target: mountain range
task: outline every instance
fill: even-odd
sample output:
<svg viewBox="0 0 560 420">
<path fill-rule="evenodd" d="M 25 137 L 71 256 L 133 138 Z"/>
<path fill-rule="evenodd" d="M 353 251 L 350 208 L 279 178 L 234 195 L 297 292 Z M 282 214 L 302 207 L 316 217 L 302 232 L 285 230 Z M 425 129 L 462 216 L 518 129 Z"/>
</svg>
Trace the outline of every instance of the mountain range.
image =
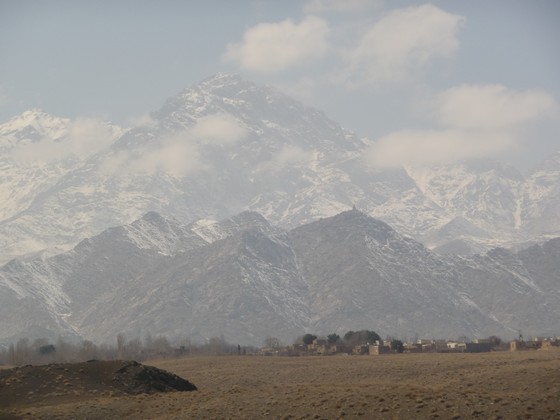
<svg viewBox="0 0 560 420">
<path fill-rule="evenodd" d="M 366 213 L 389 224 L 400 232 L 441 253 L 464 254 L 482 253 L 496 246 L 519 249 L 560 235 L 560 150 L 525 175 L 515 169 L 496 162 L 481 160 L 418 168 L 408 167 L 390 169 L 372 167 L 364 157 L 373 142 L 342 128 L 319 111 L 305 106 L 272 88 L 259 86 L 235 76 L 220 73 L 172 97 L 158 110 L 132 128 L 124 129 L 113 124 L 89 119 L 71 119 L 54 117 L 38 110 L 27 111 L 0 126 L 0 195 L 3 205 L 0 209 L 0 263 L 41 254 L 49 256 L 71 248 L 83 239 L 97 234 L 109 227 L 130 223 L 151 210 L 187 223 L 203 219 L 220 220 L 246 210 L 257 211 L 277 226 L 287 229 L 344 211 L 355 205 Z"/>
<path fill-rule="evenodd" d="M 440 256 L 413 239 L 401 235 L 385 223 L 354 209 L 286 231 L 272 225 L 256 212 L 244 212 L 221 222 L 185 225 L 151 212 L 131 224 L 112 228 L 81 242 L 72 250 L 49 258 L 26 261 L 14 260 L 0 268 L 0 342 L 8 342 L 18 337 L 79 337 L 100 342 L 111 342 L 121 333 L 128 337 L 138 337 L 163 335 L 174 339 L 187 338 L 200 342 L 213 337 L 223 337 L 230 342 L 258 345 L 269 335 L 288 342 L 308 331 L 323 334 L 370 328 L 381 334 L 409 338 L 418 337 L 441 338 L 501 336 L 508 339 L 519 334 L 555 334 L 560 313 L 560 238 L 515 253 L 502 248 L 495 249 L 483 256 Z"/>
<path fill-rule="evenodd" d="M 425 336 L 442 337 L 504 335 L 556 333 L 559 316 L 560 188 L 560 150 L 525 174 L 495 161 L 475 160 L 427 167 L 373 168 L 365 157 L 373 142 L 339 126 L 318 110 L 309 108 L 270 87 L 258 86 L 239 77 L 220 73 L 178 93 L 156 111 L 127 128 L 94 119 L 53 117 L 39 110 L 27 111 L 0 126 L 0 308 L 0 343 L 22 337 L 79 337 L 105 342 L 122 333 L 140 337 L 148 333 L 201 340 L 222 335 L 232 342 L 259 344 L 270 333 L 287 342 L 303 332 L 328 333 L 364 328 L 402 337 Z"/>
</svg>

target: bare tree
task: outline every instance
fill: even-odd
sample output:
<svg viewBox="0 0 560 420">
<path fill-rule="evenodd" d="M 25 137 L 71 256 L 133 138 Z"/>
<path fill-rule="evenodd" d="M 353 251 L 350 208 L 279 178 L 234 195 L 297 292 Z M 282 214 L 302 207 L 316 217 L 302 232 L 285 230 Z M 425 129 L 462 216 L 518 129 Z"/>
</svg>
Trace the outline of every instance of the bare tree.
<svg viewBox="0 0 560 420">
<path fill-rule="evenodd" d="M 124 350 L 125 352 L 125 343 L 126 341 L 125 336 L 122 332 L 117 335 L 117 356 L 120 360 L 125 359 Z"/>
<path fill-rule="evenodd" d="M 265 347 L 271 348 L 274 349 L 278 349 L 281 345 L 281 343 L 279 339 L 275 337 L 270 337 L 270 336 L 266 338 L 263 343 Z"/>
</svg>

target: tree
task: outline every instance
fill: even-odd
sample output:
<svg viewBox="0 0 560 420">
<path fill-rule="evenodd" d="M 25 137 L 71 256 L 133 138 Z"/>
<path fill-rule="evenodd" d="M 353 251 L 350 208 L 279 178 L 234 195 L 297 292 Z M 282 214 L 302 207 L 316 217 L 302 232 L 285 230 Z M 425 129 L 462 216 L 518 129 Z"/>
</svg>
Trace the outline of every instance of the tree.
<svg viewBox="0 0 560 420">
<path fill-rule="evenodd" d="M 97 359 L 98 357 L 97 355 L 98 351 L 97 346 L 92 342 L 88 340 L 84 340 L 83 342 L 82 340 L 81 346 L 78 350 L 78 352 L 80 360 L 88 360 Z"/>
<path fill-rule="evenodd" d="M 308 345 L 312 344 L 313 342 L 317 337 L 316 335 L 310 334 L 308 333 L 304 335 L 302 340 L 303 342 L 303 344 Z"/>
<path fill-rule="evenodd" d="M 71 343 L 66 341 L 61 337 L 58 337 L 56 344 L 56 358 L 57 362 L 76 362 L 77 358 L 75 346 Z"/>
<path fill-rule="evenodd" d="M 44 338 L 38 338 L 34 340 L 32 346 L 33 350 L 39 353 L 40 353 L 39 349 L 43 346 L 50 344 L 48 339 Z"/>
<path fill-rule="evenodd" d="M 207 354 L 214 355 L 218 355 L 227 353 L 228 344 L 223 336 L 218 337 L 212 337 L 210 338 L 206 347 L 207 349 Z"/>
<path fill-rule="evenodd" d="M 124 349 L 124 359 L 135 360 L 141 360 L 142 343 L 141 343 L 140 339 L 135 338 L 129 341 L 125 344 Z"/>
<path fill-rule="evenodd" d="M 125 358 L 124 352 L 125 348 L 125 343 L 126 341 L 125 336 L 122 332 L 117 335 L 117 352 L 118 358 L 122 360 L 123 359 Z"/>
<path fill-rule="evenodd" d="M 334 333 L 333 334 L 329 334 L 327 337 L 327 340 L 329 344 L 334 344 L 340 340 L 340 336 L 338 334 Z"/>
<path fill-rule="evenodd" d="M 30 363 L 32 360 L 32 351 L 29 342 L 29 338 L 20 338 L 16 344 L 15 351 L 15 365 L 21 365 L 26 363 Z"/>
<path fill-rule="evenodd" d="M 502 341 L 503 340 L 499 337 L 494 335 L 489 337 L 488 338 L 489 342 L 493 345 L 491 346 L 497 347 L 501 345 Z"/>
<path fill-rule="evenodd" d="M 263 341 L 264 347 L 276 349 L 280 347 L 280 341 L 278 338 L 274 337 L 268 337 Z"/>
<path fill-rule="evenodd" d="M 8 350 L 8 363 L 11 365 L 17 365 L 18 363 L 15 347 L 13 343 L 10 343 Z"/>
<path fill-rule="evenodd" d="M 55 346 L 52 344 L 47 344 L 39 347 L 38 351 L 41 356 L 47 355 L 55 352 L 56 350 Z"/>
<path fill-rule="evenodd" d="M 354 331 L 350 330 L 351 331 L 346 332 L 343 337 L 344 340 L 347 341 L 351 340 L 352 338 L 356 333 Z"/>
<path fill-rule="evenodd" d="M 352 331 L 348 331 L 344 336 L 344 340 L 348 345 L 353 346 L 365 344 L 370 343 L 370 344 L 381 340 L 381 338 L 378 334 L 373 331 L 365 330 L 361 330 L 356 332 Z"/>
<path fill-rule="evenodd" d="M 391 342 L 391 347 L 393 350 L 394 351 L 398 353 L 403 353 L 404 351 L 404 346 L 402 341 L 397 339 L 393 339 Z"/>
</svg>

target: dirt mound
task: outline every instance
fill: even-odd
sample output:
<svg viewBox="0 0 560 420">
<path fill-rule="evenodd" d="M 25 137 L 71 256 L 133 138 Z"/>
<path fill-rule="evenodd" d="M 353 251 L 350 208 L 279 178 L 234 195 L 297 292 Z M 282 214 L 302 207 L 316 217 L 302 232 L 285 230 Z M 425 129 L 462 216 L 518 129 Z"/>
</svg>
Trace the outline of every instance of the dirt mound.
<svg viewBox="0 0 560 420">
<path fill-rule="evenodd" d="M 132 394 L 159 392 L 186 391 L 192 391 L 197 390 L 196 386 L 188 381 L 176 375 L 154 367 L 142 365 L 133 361 L 126 364 L 116 371 L 113 377 L 113 381 L 122 391 Z"/>
<path fill-rule="evenodd" d="M 0 407 L 6 407 L 24 404 L 59 401 L 75 401 L 83 397 L 102 396 L 114 396 L 147 393 L 182 391 L 193 391 L 197 389 L 195 385 L 176 375 L 151 366 L 146 366 L 133 361 L 91 361 L 82 363 L 60 364 L 52 364 L 40 366 L 33 366 L 29 365 L 0 371 Z"/>
</svg>

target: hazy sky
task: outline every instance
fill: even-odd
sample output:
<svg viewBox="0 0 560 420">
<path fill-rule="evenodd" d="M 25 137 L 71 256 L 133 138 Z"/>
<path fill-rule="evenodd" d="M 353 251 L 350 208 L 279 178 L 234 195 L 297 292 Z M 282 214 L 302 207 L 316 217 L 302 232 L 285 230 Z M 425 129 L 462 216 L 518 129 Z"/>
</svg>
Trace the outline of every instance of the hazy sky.
<svg viewBox="0 0 560 420">
<path fill-rule="evenodd" d="M 282 0 L 162 1 L 0 0 L 0 123 L 30 108 L 39 108 L 56 116 L 104 118 L 123 125 L 160 107 L 166 98 L 219 71 L 235 73 L 260 84 L 274 85 L 307 104 L 323 110 L 332 119 L 366 137 L 378 141 L 370 156 L 374 164 L 429 163 L 472 157 L 497 157 L 525 168 L 560 146 L 560 0 L 442 0 L 429 3 L 409 0 Z"/>
</svg>

